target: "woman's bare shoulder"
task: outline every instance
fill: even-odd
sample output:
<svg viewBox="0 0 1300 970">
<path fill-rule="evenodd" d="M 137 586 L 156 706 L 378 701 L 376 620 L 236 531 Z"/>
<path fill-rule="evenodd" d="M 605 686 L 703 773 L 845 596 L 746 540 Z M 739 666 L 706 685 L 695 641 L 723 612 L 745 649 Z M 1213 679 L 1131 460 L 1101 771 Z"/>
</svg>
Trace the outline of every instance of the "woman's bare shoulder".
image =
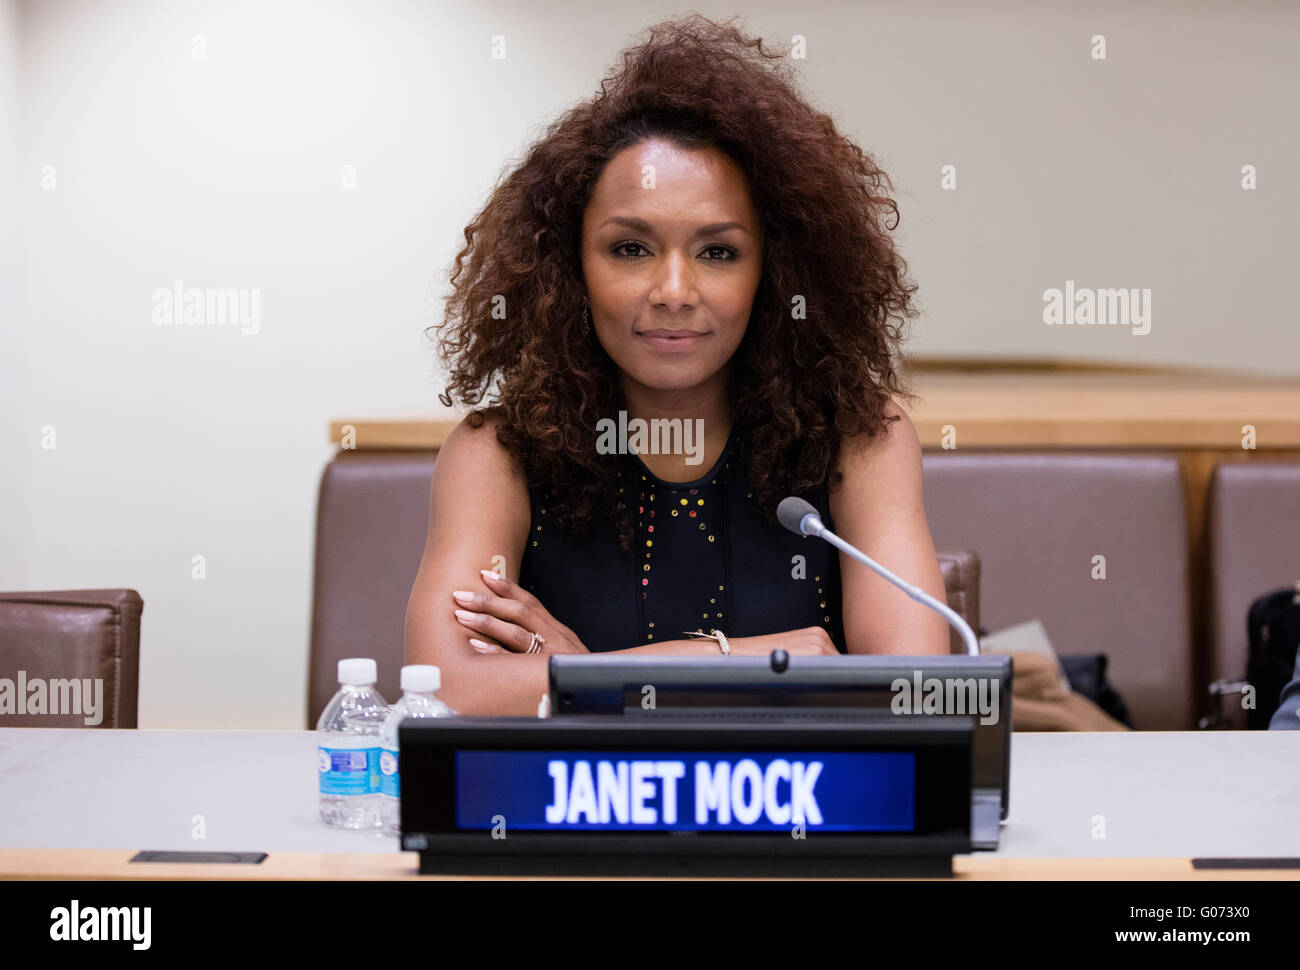
<svg viewBox="0 0 1300 970">
<path fill-rule="evenodd" d="M 522 467 L 516 456 L 501 443 L 496 434 L 502 420 L 501 415 L 493 410 L 478 412 L 478 417 L 467 415 L 458 422 L 439 449 L 437 464 L 449 463 L 456 466 L 463 465 L 478 472 L 519 478 L 523 480 Z"/>
<path fill-rule="evenodd" d="M 838 470 L 843 473 L 845 481 L 880 474 L 882 468 L 895 469 L 920 469 L 921 448 L 917 431 L 907 412 L 891 397 L 883 410 L 887 421 L 874 436 L 863 433 L 853 436 L 841 435 Z"/>
<path fill-rule="evenodd" d="M 445 551 L 452 544 L 472 551 L 471 560 L 487 562 L 495 554 L 509 554 L 512 565 L 516 564 L 530 525 L 531 513 L 529 489 L 520 462 L 496 437 L 499 418 L 486 414 L 481 423 L 468 417 L 459 422 L 443 443 L 435 460 L 431 494 L 430 545 Z"/>
</svg>

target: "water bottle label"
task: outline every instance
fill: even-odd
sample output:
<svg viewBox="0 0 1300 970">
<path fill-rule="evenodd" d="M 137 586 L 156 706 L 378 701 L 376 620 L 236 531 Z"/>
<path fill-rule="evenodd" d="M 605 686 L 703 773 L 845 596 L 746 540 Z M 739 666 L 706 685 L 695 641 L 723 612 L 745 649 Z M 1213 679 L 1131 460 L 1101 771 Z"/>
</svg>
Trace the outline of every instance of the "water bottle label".
<svg viewBox="0 0 1300 970">
<path fill-rule="evenodd" d="M 318 746 L 318 770 L 321 794 L 334 795 L 364 795 L 379 791 L 379 748 L 345 749 L 335 749 Z"/>
<path fill-rule="evenodd" d="M 381 794 L 395 798 L 400 797 L 400 784 L 398 752 L 389 750 L 382 750 L 379 760 L 380 774 L 380 790 Z"/>
</svg>

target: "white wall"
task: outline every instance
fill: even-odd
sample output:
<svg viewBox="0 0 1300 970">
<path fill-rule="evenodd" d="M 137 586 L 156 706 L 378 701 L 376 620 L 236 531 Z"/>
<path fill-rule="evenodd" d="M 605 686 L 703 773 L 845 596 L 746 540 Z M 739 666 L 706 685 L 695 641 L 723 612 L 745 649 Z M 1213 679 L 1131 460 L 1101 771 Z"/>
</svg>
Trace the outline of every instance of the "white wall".
<svg viewBox="0 0 1300 970">
<path fill-rule="evenodd" d="M 315 499 L 331 417 L 439 412 L 433 355 L 421 330 L 434 321 L 461 230 L 505 165 L 565 106 L 588 95 L 633 33 L 674 11 L 641 5 L 311 0 L 0 0 L 0 589 L 132 586 L 144 596 L 140 726 L 300 728 L 304 703 Z M 767 37 L 807 37 L 806 86 L 890 172 L 900 195 L 904 244 L 926 311 L 910 347 L 925 354 L 1073 357 L 1250 367 L 1300 375 L 1300 340 L 1288 287 L 1298 250 L 1286 220 L 1297 208 L 1295 101 L 1300 14 L 1294 5 L 1261 2 L 1218 7 L 1172 4 L 1016 5 L 761 3 L 748 7 L 749 27 Z M 1041 322 L 1042 291 L 1073 278 L 1080 286 L 1153 288 L 1154 326 L 1143 338 L 1119 328 L 1050 328 Z M 261 329 L 154 325 L 152 293 L 179 280 L 192 287 L 260 290 Z M 1260 190 L 1241 191 L 1239 167 L 1258 165 Z M 957 165 L 958 191 L 939 191 L 939 167 Z M 1108 61 L 1090 59 L 1090 37 L 1107 36 Z M 507 60 L 489 58 L 491 35 L 507 36 Z M 356 166 L 356 189 L 341 188 L 342 166 Z M 206 557 L 206 579 L 192 579 L 193 556 Z M 54 426 L 56 448 L 42 448 L 43 427 Z"/>
<path fill-rule="evenodd" d="M 20 73 L 20 8 L 17 0 L 0 0 L 0 578 L 0 589 L 7 588 L 8 582 L 21 581 L 33 553 L 30 519 L 32 502 L 31 472 L 33 453 L 28 414 L 28 356 L 25 320 L 26 266 L 24 247 L 25 205 L 30 193 L 23 188 L 19 152 L 21 126 Z"/>
</svg>

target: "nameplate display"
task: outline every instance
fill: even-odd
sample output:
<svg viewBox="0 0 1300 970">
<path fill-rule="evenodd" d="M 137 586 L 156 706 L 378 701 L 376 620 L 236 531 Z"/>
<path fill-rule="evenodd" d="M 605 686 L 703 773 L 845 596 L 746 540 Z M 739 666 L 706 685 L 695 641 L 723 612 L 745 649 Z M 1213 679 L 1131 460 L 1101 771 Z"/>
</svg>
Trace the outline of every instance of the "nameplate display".
<svg viewBox="0 0 1300 970">
<path fill-rule="evenodd" d="M 662 721 L 579 715 L 547 719 L 464 717 L 407 720 L 399 727 L 402 848 L 421 852 L 421 872 L 676 872 L 678 865 L 710 858 L 720 872 L 867 871 L 872 858 L 890 858 L 893 871 L 906 872 L 906 860 L 942 861 L 950 872 L 952 854 L 970 851 L 972 718 L 902 719 L 743 717 Z"/>
</svg>

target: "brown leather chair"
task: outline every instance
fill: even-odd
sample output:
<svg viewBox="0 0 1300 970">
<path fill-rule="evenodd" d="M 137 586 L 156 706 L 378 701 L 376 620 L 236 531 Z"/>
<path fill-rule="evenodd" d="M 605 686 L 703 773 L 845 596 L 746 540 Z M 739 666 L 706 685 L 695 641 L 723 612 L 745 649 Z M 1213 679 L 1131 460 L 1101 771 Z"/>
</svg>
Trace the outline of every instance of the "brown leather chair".
<svg viewBox="0 0 1300 970">
<path fill-rule="evenodd" d="M 380 692 L 391 701 L 399 697 L 399 670 L 404 661 L 404 614 L 427 534 L 430 487 L 436 452 L 341 451 L 325 469 L 319 492 L 308 694 L 307 725 L 312 728 L 337 687 L 337 660 L 354 656 L 374 657 L 378 663 Z M 973 552 L 944 552 L 939 555 L 949 605 L 978 631 L 980 561 Z M 952 645 L 954 652 L 965 652 L 964 644 L 954 631 Z"/>
<path fill-rule="evenodd" d="M 1207 505 L 1207 530 L 1209 558 L 1210 679 L 1244 680 L 1248 654 L 1247 612 L 1257 597 L 1300 581 L 1300 462 L 1255 461 L 1247 463 L 1218 465 L 1211 480 Z"/>
<path fill-rule="evenodd" d="M 322 476 L 318 501 L 308 692 L 307 727 L 314 728 L 319 715 L 338 688 L 337 661 L 349 657 L 371 657 L 377 661 L 380 693 L 391 702 L 398 700 L 400 668 L 404 662 L 404 631 L 406 606 L 423 551 L 428 526 L 429 494 L 436 453 L 424 451 L 384 452 L 342 451 L 328 464 Z"/>
<path fill-rule="evenodd" d="M 978 550 L 980 561 L 980 614 L 990 631 L 1038 617 L 1058 654 L 1107 654 L 1107 677 L 1126 702 L 1137 729 L 1192 730 L 1196 705 L 1191 627 L 1190 567 L 1182 477 L 1176 458 L 1159 454 L 963 452 L 926 451 L 924 458 L 924 492 L 928 520 L 937 546 Z M 1092 579 L 1093 556 L 1105 556 L 1106 579 Z"/>
<path fill-rule="evenodd" d="M 137 728 L 140 624 L 144 601 L 130 588 L 0 594 L 0 677 L 12 682 L 13 697 L 22 692 L 25 705 L 36 700 L 37 694 L 20 688 L 40 681 L 45 713 L 1 713 L 0 727 L 60 727 Z"/>
</svg>

